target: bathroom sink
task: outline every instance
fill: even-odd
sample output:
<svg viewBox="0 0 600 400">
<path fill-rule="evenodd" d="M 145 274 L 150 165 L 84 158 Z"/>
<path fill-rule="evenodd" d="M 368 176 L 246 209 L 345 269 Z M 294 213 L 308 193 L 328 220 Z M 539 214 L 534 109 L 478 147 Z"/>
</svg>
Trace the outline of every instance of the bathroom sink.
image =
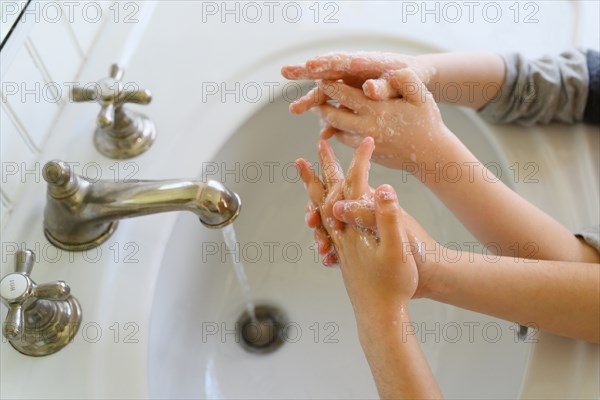
<svg viewBox="0 0 600 400">
<path fill-rule="evenodd" d="M 212 161 L 198 166 L 208 178 L 219 179 L 241 196 L 243 208 L 234 224 L 253 302 L 276 307 L 285 315 L 282 346 L 269 354 L 250 353 L 241 346 L 242 338 L 235 332 L 236 322 L 245 309 L 244 294 L 234 272 L 233 257 L 224 244 L 220 231 L 205 229 L 193 215 L 180 214 L 169 240 L 158 276 L 149 332 L 149 395 L 156 398 L 376 398 L 377 394 L 369 368 L 359 345 L 353 313 L 338 269 L 323 268 L 315 254 L 311 232 L 304 224 L 305 193 L 292 163 L 299 156 L 315 161 L 318 124 L 314 115 L 293 116 L 287 112 L 288 103 L 281 98 L 266 105 L 246 121 L 222 147 Z M 449 398 L 514 398 L 518 396 L 529 353 L 531 337 L 517 341 L 517 324 L 423 299 L 411 302 L 410 311 L 417 337 L 445 396 Z M 370 181 L 373 186 L 386 182 L 396 187 L 402 205 L 441 243 L 467 243 L 475 240 L 444 206 L 416 180 L 399 172 L 373 164 Z M 485 126 L 471 113 L 458 108 L 443 107 L 442 111 L 447 124 L 483 163 L 492 163 L 504 171 L 506 166 Z M 353 152 L 333 141 L 334 149 L 345 169 Z"/>
</svg>

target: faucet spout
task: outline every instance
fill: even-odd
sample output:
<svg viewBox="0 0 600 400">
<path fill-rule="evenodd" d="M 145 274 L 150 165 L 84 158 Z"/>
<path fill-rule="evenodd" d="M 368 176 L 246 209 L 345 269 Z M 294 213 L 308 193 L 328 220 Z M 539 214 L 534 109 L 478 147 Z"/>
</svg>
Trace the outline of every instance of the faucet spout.
<svg viewBox="0 0 600 400">
<path fill-rule="evenodd" d="M 196 214 L 204 225 L 210 228 L 219 228 L 232 223 L 239 214 L 241 207 L 239 196 L 219 182 L 211 180 L 174 180 L 114 182 L 103 180 L 94 182 L 72 173 L 68 165 L 64 161 L 55 160 L 47 163 L 43 169 L 43 176 L 48 184 L 47 201 L 44 216 L 44 232 L 49 241 L 57 247 L 67 250 L 85 250 L 103 243 L 115 231 L 118 220 L 157 213 L 175 211 L 190 211 Z"/>
</svg>

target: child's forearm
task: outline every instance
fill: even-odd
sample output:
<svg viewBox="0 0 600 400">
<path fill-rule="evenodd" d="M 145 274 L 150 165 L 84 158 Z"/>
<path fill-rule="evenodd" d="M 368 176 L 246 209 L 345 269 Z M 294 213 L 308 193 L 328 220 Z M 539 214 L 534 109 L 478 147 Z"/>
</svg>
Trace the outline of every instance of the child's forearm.
<svg viewBox="0 0 600 400">
<path fill-rule="evenodd" d="M 455 52 L 451 53 L 438 53 L 422 55 L 416 57 L 422 64 L 434 71 L 427 86 L 437 100 L 442 102 L 462 105 L 477 109 L 481 108 L 498 93 L 505 78 L 505 65 L 503 59 L 498 54 L 478 52 Z"/>
<path fill-rule="evenodd" d="M 525 258 L 583 262 L 600 262 L 599 254 L 592 248 L 578 239 L 567 229 L 551 217 L 518 195 L 499 180 L 449 131 L 443 138 L 443 143 L 437 143 L 441 156 L 437 156 L 434 151 L 418 165 L 419 170 L 414 173 L 433 193 L 437 195 L 475 237 L 493 253 L 505 256 Z"/>
<path fill-rule="evenodd" d="M 409 328 L 410 322 L 407 315 L 402 315 L 395 313 L 389 316 L 379 310 L 374 310 L 367 320 L 361 320 L 361 317 L 357 316 L 360 341 L 372 372 L 381 399 L 433 399 L 442 397 L 434 377 L 413 333 Z"/>
<path fill-rule="evenodd" d="M 462 252 L 452 252 L 446 249 L 439 263 L 433 265 L 431 277 L 428 282 L 425 296 L 435 300 L 538 328 L 556 334 L 598 343 L 600 339 L 600 264 L 529 260 L 500 257 L 495 258 L 478 254 Z"/>
</svg>

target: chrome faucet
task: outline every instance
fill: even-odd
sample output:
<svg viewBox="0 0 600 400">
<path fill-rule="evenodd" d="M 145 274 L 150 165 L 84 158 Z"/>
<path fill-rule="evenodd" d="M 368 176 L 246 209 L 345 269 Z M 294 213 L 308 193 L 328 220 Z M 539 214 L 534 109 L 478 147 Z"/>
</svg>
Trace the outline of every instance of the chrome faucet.
<svg viewBox="0 0 600 400">
<path fill-rule="evenodd" d="M 93 182 L 73 173 L 67 163 L 59 160 L 54 160 L 45 164 L 42 173 L 47 184 L 47 202 L 44 214 L 44 232 L 48 240 L 59 248 L 71 251 L 80 251 L 95 247 L 106 241 L 115 230 L 120 219 L 171 211 L 190 211 L 196 214 L 204 225 L 210 228 L 218 228 L 228 225 L 240 214 L 241 202 L 237 194 L 229 190 L 222 183 L 215 181 L 185 180 L 137 181 L 120 182 L 102 181 Z"/>
</svg>

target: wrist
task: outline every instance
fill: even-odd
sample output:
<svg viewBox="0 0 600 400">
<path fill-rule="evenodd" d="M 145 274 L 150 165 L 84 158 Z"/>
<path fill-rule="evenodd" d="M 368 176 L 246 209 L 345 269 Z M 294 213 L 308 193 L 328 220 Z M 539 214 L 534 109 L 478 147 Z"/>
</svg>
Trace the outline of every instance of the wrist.
<svg viewBox="0 0 600 400">
<path fill-rule="evenodd" d="M 433 59 L 428 53 L 423 55 L 419 55 L 415 57 L 419 70 L 423 71 L 418 75 L 431 93 L 438 86 L 439 82 L 439 72 Z"/>
<path fill-rule="evenodd" d="M 354 307 L 356 320 L 359 331 L 365 328 L 393 326 L 395 321 L 408 320 L 408 304 L 411 299 L 408 299 L 396 302 L 388 299 L 381 299 L 383 300 L 371 304 L 367 307 Z"/>
<path fill-rule="evenodd" d="M 448 292 L 452 291 L 454 284 L 452 281 L 457 270 L 461 270 L 465 266 L 465 262 L 475 262 L 476 254 L 444 247 L 438 244 L 438 249 L 435 254 L 426 255 L 429 259 L 426 263 L 425 281 L 422 292 L 423 297 L 432 300 L 443 302 L 448 296 Z"/>
<path fill-rule="evenodd" d="M 395 308 L 379 309 L 369 313 L 355 313 L 358 331 L 359 339 L 363 346 L 367 343 L 384 340 L 395 336 L 394 333 L 401 333 L 411 322 L 408 313 L 408 301 Z"/>
<path fill-rule="evenodd" d="M 418 270 L 418 287 L 413 298 L 431 298 L 436 291 L 439 277 L 438 276 L 439 270 L 444 267 L 444 258 L 453 251 L 444 247 L 435 240 L 430 242 L 422 242 L 418 243 L 419 252 L 413 254 Z"/>
<path fill-rule="evenodd" d="M 439 175 L 449 162 L 456 162 L 458 158 L 456 154 L 461 145 L 461 143 L 453 132 L 441 121 L 432 128 L 432 135 L 435 139 L 427 142 L 419 143 L 416 162 L 409 163 L 412 174 L 423 183 L 426 184 L 426 177 L 440 176 Z"/>
</svg>

